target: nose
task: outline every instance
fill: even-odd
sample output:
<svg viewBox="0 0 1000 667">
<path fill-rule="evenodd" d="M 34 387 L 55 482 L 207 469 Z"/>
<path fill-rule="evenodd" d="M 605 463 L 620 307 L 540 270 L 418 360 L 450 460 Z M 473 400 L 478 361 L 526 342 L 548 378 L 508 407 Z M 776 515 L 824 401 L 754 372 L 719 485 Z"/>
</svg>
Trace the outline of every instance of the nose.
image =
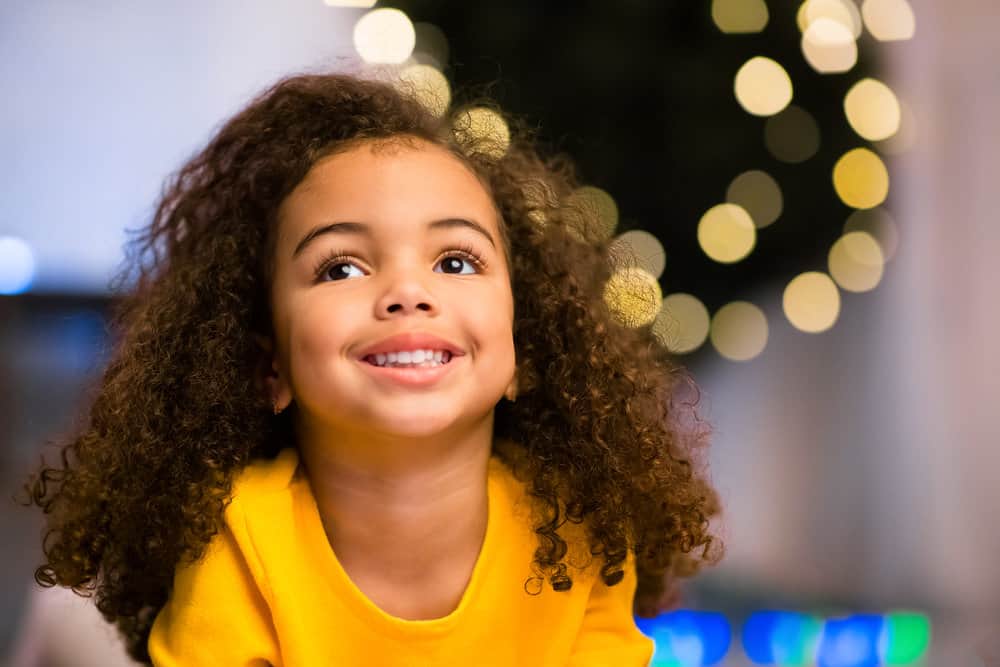
<svg viewBox="0 0 1000 667">
<path fill-rule="evenodd" d="M 376 316 L 382 318 L 416 314 L 422 312 L 429 314 L 436 314 L 438 309 L 437 301 L 425 284 L 416 276 L 411 273 L 405 273 L 400 272 L 393 277 L 389 286 L 376 302 Z"/>
</svg>

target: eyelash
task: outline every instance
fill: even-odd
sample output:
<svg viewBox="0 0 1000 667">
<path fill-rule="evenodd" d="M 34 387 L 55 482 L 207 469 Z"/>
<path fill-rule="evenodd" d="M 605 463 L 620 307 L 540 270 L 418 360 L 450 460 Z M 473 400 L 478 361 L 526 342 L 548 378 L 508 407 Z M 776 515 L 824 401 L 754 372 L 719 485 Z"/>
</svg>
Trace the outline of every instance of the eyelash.
<svg viewBox="0 0 1000 667">
<path fill-rule="evenodd" d="M 440 257 L 438 261 L 450 256 L 458 256 L 470 262 L 483 272 L 487 267 L 487 263 L 471 244 L 464 243 L 450 249 Z M 314 280 L 319 281 L 330 267 L 341 262 L 356 259 L 350 255 L 338 249 L 333 249 L 320 259 L 313 270 Z"/>
</svg>

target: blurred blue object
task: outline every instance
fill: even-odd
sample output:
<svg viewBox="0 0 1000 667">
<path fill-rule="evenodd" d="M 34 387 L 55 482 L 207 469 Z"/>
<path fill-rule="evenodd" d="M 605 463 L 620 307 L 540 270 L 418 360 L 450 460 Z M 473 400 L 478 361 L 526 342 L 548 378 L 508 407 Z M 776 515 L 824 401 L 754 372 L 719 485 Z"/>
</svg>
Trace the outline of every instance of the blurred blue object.
<svg viewBox="0 0 1000 667">
<path fill-rule="evenodd" d="M 826 621 L 817 661 L 818 667 L 877 667 L 880 663 L 878 652 L 879 640 L 885 620 L 881 615 L 859 614 L 843 619 L 830 619 Z"/>
<path fill-rule="evenodd" d="M 636 618 L 637 625 L 642 632 L 653 639 L 656 647 L 651 665 L 655 667 L 709 667 L 720 662 L 728 652 L 731 641 L 731 630 L 729 622 L 722 613 L 685 610 L 678 610 L 650 619 Z"/>
</svg>

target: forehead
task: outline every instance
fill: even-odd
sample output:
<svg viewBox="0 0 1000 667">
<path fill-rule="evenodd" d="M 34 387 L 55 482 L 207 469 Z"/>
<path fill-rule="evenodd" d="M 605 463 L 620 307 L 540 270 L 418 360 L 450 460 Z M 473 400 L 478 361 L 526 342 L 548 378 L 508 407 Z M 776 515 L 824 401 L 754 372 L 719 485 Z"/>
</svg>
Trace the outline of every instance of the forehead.
<svg viewBox="0 0 1000 667">
<path fill-rule="evenodd" d="M 283 242 L 287 243 L 314 224 L 344 220 L 364 221 L 376 230 L 397 233 L 430 220 L 449 217 L 473 217 L 493 231 L 498 229 L 497 213 L 493 199 L 486 187 L 468 166 L 444 148 L 415 139 L 411 141 L 367 141 L 318 161 L 279 208 Z"/>
</svg>

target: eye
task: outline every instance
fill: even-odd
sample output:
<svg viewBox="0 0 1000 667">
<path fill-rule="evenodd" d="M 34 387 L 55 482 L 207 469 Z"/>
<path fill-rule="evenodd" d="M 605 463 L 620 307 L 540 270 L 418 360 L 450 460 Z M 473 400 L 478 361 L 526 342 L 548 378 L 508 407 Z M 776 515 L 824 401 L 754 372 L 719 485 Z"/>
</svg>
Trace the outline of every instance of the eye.
<svg viewBox="0 0 1000 667">
<path fill-rule="evenodd" d="M 327 270 L 331 280 L 341 280 L 351 277 L 351 269 L 352 267 L 357 270 L 359 275 L 364 275 L 358 268 L 357 266 L 350 262 L 335 262 L 331 264 Z"/>
<path fill-rule="evenodd" d="M 338 281 L 349 276 L 342 267 L 348 267 L 352 266 L 357 267 L 351 260 L 352 258 L 338 251 L 333 251 L 322 259 L 317 265 L 314 271 L 316 281 L 323 281 L 324 278 L 331 277 L 331 281 Z"/>
<path fill-rule="evenodd" d="M 457 247 L 452 248 L 444 255 L 440 261 L 442 266 L 459 269 L 459 273 L 453 273 L 453 275 L 466 275 L 469 273 L 481 272 L 487 268 L 486 263 L 481 254 L 472 246 L 468 244 L 463 244 Z M 475 270 L 471 272 L 461 272 L 461 264 L 462 260 L 463 261 L 473 266 Z"/>
<path fill-rule="evenodd" d="M 457 269 L 457 271 L 444 270 L 443 273 L 452 273 L 458 275 L 465 275 L 477 272 L 482 265 L 478 259 L 470 255 L 463 253 L 452 252 L 444 257 L 439 263 L 444 269 Z M 462 271 L 463 263 L 472 266 L 473 270 L 468 272 Z"/>
</svg>

